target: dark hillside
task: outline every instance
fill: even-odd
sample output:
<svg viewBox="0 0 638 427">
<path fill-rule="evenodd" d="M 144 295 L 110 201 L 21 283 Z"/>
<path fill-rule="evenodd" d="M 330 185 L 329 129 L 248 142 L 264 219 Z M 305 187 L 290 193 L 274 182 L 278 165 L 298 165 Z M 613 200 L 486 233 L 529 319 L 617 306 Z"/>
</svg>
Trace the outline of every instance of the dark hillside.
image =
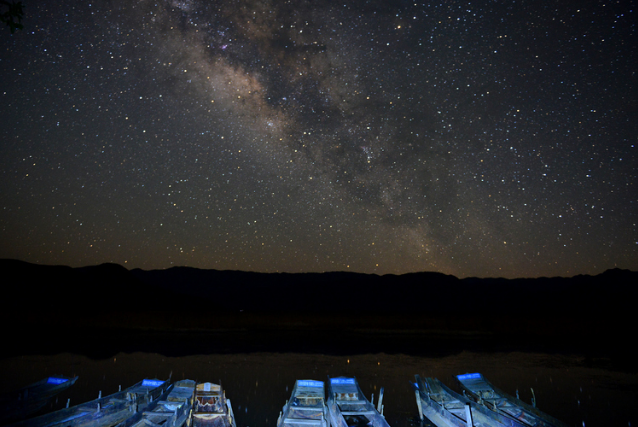
<svg viewBox="0 0 638 427">
<path fill-rule="evenodd" d="M 13 277 L 11 297 L 3 300 L 3 312 L 22 321 L 29 326 L 36 324 L 42 326 L 69 322 L 73 324 L 99 322 L 101 318 L 110 318 L 129 315 L 134 312 L 165 312 L 170 304 L 187 304 L 191 299 L 167 290 L 159 293 L 156 285 L 143 282 L 135 277 L 125 268 L 116 264 L 107 264 L 78 268 L 37 265 L 15 260 L 0 260 L 0 269 L 5 277 Z"/>
<path fill-rule="evenodd" d="M 453 276 L 429 272 L 383 276 L 341 272 L 296 274 L 205 270 L 183 267 L 149 271 L 128 269 L 114 264 L 77 268 L 37 265 L 15 260 L 0 260 L 0 269 L 13 293 L 2 302 L 2 318 L 8 337 L 18 339 L 37 330 L 39 338 L 30 343 L 36 352 L 60 339 L 58 350 L 73 343 L 74 348 L 111 342 L 111 347 L 121 348 L 127 336 L 135 336 L 133 347 L 146 339 L 153 345 L 161 343 L 150 335 L 177 332 L 221 334 L 222 341 L 232 339 L 268 346 L 280 341 L 279 349 L 289 344 L 281 340 L 291 331 L 302 340 L 315 340 L 319 331 L 336 342 L 351 334 L 416 334 L 420 336 L 491 340 L 489 342 L 563 346 L 612 347 L 621 352 L 627 336 L 637 325 L 634 314 L 638 273 L 625 270 L 609 270 L 597 276 L 580 275 L 571 278 L 505 279 L 459 279 Z"/>
</svg>

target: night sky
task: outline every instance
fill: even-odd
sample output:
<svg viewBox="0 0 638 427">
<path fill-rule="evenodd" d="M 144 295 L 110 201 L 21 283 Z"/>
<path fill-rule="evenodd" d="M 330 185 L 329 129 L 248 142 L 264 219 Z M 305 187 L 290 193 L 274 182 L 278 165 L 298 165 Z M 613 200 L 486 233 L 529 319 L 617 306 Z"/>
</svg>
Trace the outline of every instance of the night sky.
<svg viewBox="0 0 638 427">
<path fill-rule="evenodd" d="M 269 272 L 352 271 L 378 274 L 437 271 L 462 277 L 530 277 L 600 273 L 611 267 L 638 269 L 637 188 L 638 118 L 636 8 L 634 1 L 452 1 L 428 3 L 399 1 L 259 1 L 147 0 L 24 1 L 24 29 L 11 34 L 8 27 L 0 28 L 0 91 L 2 123 L 0 137 L 0 257 L 39 263 L 79 266 L 113 262 L 132 268 L 157 269 L 176 265 Z"/>
</svg>

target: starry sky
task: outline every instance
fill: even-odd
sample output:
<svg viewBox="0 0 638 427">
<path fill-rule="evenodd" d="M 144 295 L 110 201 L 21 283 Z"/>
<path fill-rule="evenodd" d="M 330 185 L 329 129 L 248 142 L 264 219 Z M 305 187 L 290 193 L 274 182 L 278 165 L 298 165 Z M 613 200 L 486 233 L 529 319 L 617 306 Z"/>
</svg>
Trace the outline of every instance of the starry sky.
<svg viewBox="0 0 638 427">
<path fill-rule="evenodd" d="M 427 3 L 407 1 L 309 1 L 99 0 L 75 1 L 24 0 L 24 28 L 12 35 L 6 26 L 0 31 L 0 91 L 2 123 L 0 137 L 0 257 L 39 263 L 78 266 L 115 262 L 130 268 L 159 269 L 177 265 L 268 272 L 352 271 L 378 274 L 437 271 L 462 277 L 532 277 L 599 273 L 611 267 L 638 269 L 636 145 L 638 141 L 636 4 L 632 1 L 451 1 Z"/>
</svg>

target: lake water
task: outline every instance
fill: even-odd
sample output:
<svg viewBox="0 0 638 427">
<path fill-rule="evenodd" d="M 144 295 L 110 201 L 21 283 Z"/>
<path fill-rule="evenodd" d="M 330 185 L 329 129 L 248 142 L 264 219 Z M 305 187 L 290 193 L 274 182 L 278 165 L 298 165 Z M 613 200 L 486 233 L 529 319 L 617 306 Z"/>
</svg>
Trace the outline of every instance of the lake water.
<svg viewBox="0 0 638 427">
<path fill-rule="evenodd" d="M 496 386 L 513 395 L 518 391 L 522 400 L 530 402 L 533 387 L 539 409 L 573 426 L 638 426 L 635 406 L 638 399 L 638 374 L 597 367 L 584 357 L 555 354 L 507 352 L 493 353 L 462 351 L 455 354 L 429 357 L 394 354 L 332 355 L 266 352 L 168 357 L 153 353 L 121 353 L 107 359 L 94 360 L 87 357 L 68 353 L 48 356 L 23 356 L 0 359 L 0 391 L 15 389 L 48 376 L 57 374 L 80 376 L 75 386 L 59 396 L 49 409 L 61 408 L 70 397 L 72 405 L 98 397 L 100 390 L 104 396 L 146 378 L 189 379 L 221 383 L 231 401 L 239 427 L 275 426 L 280 410 L 289 397 L 296 379 L 326 380 L 327 376 L 356 376 L 364 393 L 369 399 L 374 393 L 376 402 L 381 387 L 385 388 L 384 396 L 385 416 L 392 427 L 410 427 L 418 415 L 414 394 L 410 386 L 415 374 L 436 377 L 455 390 L 459 390 L 455 380 L 456 375 L 471 372 L 480 372 Z"/>
</svg>

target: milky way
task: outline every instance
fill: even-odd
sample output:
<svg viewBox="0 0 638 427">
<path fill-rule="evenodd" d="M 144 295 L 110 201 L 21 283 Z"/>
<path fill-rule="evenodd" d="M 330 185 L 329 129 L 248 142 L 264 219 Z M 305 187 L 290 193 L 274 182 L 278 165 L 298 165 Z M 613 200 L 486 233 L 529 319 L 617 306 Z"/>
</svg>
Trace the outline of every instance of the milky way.
<svg viewBox="0 0 638 427">
<path fill-rule="evenodd" d="M 435 270 L 459 276 L 540 276 L 594 274 L 615 267 L 638 269 L 636 217 L 637 53 L 635 5 L 631 2 L 447 2 L 431 4 L 404 2 L 224 2 L 185 0 L 128 2 L 117 0 L 60 4 L 25 0 L 25 29 L 14 34 L 3 28 L 0 58 L 2 108 L 0 257 L 50 264 L 89 265 L 107 262 L 148 269 L 184 265 L 205 268 L 295 272 L 345 270 L 380 274 Z"/>
</svg>

